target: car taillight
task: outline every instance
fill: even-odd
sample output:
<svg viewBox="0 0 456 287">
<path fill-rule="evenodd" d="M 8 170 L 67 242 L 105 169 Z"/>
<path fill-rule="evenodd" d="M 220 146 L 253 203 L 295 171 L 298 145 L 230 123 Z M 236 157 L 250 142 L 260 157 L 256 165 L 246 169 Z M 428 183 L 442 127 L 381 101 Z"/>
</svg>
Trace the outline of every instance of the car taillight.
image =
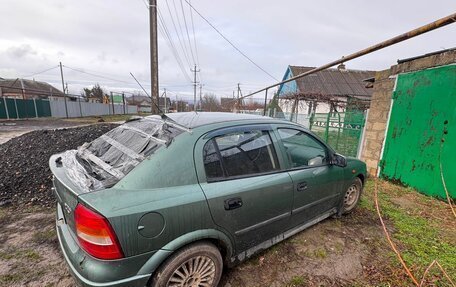
<svg viewBox="0 0 456 287">
<path fill-rule="evenodd" d="M 112 228 L 106 218 L 99 214 L 87 208 L 80 204 L 78 204 L 75 210 L 74 214 L 77 238 L 81 246 L 86 252 L 94 257 L 101 259 L 110 260 L 124 258 L 120 245 Z"/>
</svg>

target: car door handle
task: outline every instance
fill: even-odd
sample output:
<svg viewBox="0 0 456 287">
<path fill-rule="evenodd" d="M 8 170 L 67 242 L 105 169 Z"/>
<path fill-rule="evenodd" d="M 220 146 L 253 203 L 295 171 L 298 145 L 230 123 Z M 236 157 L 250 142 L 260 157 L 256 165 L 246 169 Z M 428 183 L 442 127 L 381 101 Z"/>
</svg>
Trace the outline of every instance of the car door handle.
<svg viewBox="0 0 456 287">
<path fill-rule="evenodd" d="M 232 210 L 237 208 L 242 207 L 242 199 L 240 198 L 232 198 L 224 201 L 224 206 L 225 210 Z"/>
<path fill-rule="evenodd" d="M 307 182 L 301 182 L 297 184 L 297 190 L 298 192 L 306 190 L 308 187 Z"/>
</svg>

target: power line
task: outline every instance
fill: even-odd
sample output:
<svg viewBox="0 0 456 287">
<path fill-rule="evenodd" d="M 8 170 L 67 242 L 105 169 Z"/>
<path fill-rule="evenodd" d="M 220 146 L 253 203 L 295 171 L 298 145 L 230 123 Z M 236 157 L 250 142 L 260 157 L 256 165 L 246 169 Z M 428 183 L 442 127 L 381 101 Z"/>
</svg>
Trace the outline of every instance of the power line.
<svg viewBox="0 0 456 287">
<path fill-rule="evenodd" d="M 193 15 L 193 11 L 189 5 L 189 7 L 190 15 L 192 28 L 193 34 L 193 39 L 197 63 L 198 66 L 201 67 L 200 64 L 199 55 L 196 41 L 196 37 L 194 23 Z M 203 81 L 202 77 L 202 73 L 200 72 L 198 75 L 200 83 L 204 82 Z"/>
<path fill-rule="evenodd" d="M 182 41 L 176 25 L 169 5 L 168 0 L 166 0 L 166 3 L 168 11 L 170 15 L 171 19 L 174 29 L 176 32 L 179 42 L 181 48 L 189 66 L 190 68 L 191 64 L 187 55 L 186 49 L 182 43 Z"/>
<path fill-rule="evenodd" d="M 103 76 L 88 72 L 75 68 L 70 67 L 65 65 L 62 66 L 64 67 L 74 71 L 81 73 L 86 74 L 97 77 L 102 78 L 113 81 L 118 82 L 120 82 L 128 84 L 132 84 L 133 83 L 121 80 L 108 77 Z"/>
<path fill-rule="evenodd" d="M 184 33 L 182 27 L 182 26 L 179 15 L 177 7 L 175 3 L 175 0 L 172 0 L 175 13 L 178 24 L 182 37 L 183 39 L 184 37 Z M 183 40 L 184 45 L 186 50 L 187 50 L 187 47 L 186 42 L 187 41 Z M 191 69 L 191 62 L 189 66 Z M 191 50 L 191 47 L 190 48 Z"/>
<path fill-rule="evenodd" d="M 161 29 L 160 31 L 166 40 L 168 40 L 168 44 L 180 68 L 183 74 L 187 81 L 191 82 L 191 80 L 188 74 L 187 74 L 181 59 L 170 36 L 169 32 L 163 19 L 160 9 L 158 9 L 159 14 L 158 12 L 160 22 L 161 24 L 161 28 L 159 24 L 159 26 Z"/>
<path fill-rule="evenodd" d="M 196 41 L 196 36 L 195 32 L 193 16 L 193 12 L 190 6 L 189 6 L 191 21 L 193 33 L 194 44 L 195 48 L 195 52 L 197 61 L 197 65 L 200 66 L 200 64 L 198 52 Z"/>
<path fill-rule="evenodd" d="M 188 29 L 187 22 L 184 9 L 183 6 L 182 0 L 180 0 L 180 4 L 182 12 L 184 22 L 185 26 L 186 33 L 190 49 L 190 50 L 194 64 L 196 64 L 195 58 L 193 52 L 192 44 L 191 43 L 189 34 Z"/>
<path fill-rule="evenodd" d="M 60 66 L 54 66 L 52 67 L 42 71 L 36 72 L 32 74 L 20 77 L 22 78 L 26 78 L 31 77 L 35 75 L 42 74 L 49 71 L 59 67 Z"/>
<path fill-rule="evenodd" d="M 237 51 L 244 57 L 259 69 L 276 81 L 280 81 L 278 79 L 273 76 L 255 62 L 230 41 L 227 37 L 223 34 L 207 19 L 187 0 L 184 0 L 198 15 L 216 31 L 222 38 L 226 41 Z"/>
</svg>

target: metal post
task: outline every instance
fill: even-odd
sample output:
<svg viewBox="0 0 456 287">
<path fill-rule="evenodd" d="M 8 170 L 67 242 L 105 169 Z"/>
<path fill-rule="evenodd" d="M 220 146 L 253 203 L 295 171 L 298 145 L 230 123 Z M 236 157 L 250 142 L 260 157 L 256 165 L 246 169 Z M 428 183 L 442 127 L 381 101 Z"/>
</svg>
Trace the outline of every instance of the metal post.
<svg viewBox="0 0 456 287">
<path fill-rule="evenodd" d="M 361 135 L 358 142 L 357 154 L 357 158 L 360 159 L 361 159 L 363 148 L 364 141 L 365 137 L 366 127 L 368 125 L 364 124 L 367 123 L 368 118 L 369 114 L 369 109 L 364 113 L 363 126 L 361 130 Z"/>
<path fill-rule="evenodd" d="M 67 103 L 67 99 L 65 91 L 65 87 L 64 80 L 62 64 L 63 63 L 59 62 L 61 75 L 62 87 L 63 92 L 64 96 L 65 109 L 66 117 L 67 119 L 68 117 L 68 112 Z"/>
<path fill-rule="evenodd" d="M 202 86 L 203 86 L 200 82 L 200 110 L 202 110 Z"/>
<path fill-rule="evenodd" d="M 152 110 L 151 110 L 154 115 L 159 113 L 158 105 L 159 101 L 159 94 L 158 71 L 158 55 L 157 32 L 157 0 L 149 0 L 149 9 L 150 31 L 150 50 L 151 72 L 151 90 Z M 152 104 L 156 100 L 157 105 Z"/>
<path fill-rule="evenodd" d="M 37 110 L 36 99 L 33 99 L 35 114 L 36 118 L 38 118 L 38 114 Z"/>
<path fill-rule="evenodd" d="M 328 143 L 329 131 L 330 116 L 330 112 L 329 114 L 328 112 L 327 117 L 325 132 L 325 142 Z"/>
<path fill-rule="evenodd" d="M 6 99 L 5 98 L 4 96 L 3 99 L 5 107 L 7 118 L 8 120 L 9 118 L 9 113 Z M 0 95 L 2 95 L 1 88 L 0 89 Z"/>
<path fill-rule="evenodd" d="M 81 103 L 81 97 L 78 97 L 79 101 L 78 99 L 80 112 L 80 117 L 83 117 Z"/>
<path fill-rule="evenodd" d="M 16 97 L 14 97 L 14 101 L 16 114 L 16 118 L 19 119 L 19 116 L 17 104 Z"/>
<path fill-rule="evenodd" d="M 25 109 L 26 118 L 28 118 L 28 112 L 27 105 L 28 107 L 27 102 L 25 96 L 25 88 L 22 77 L 20 80 L 21 85 L 22 99 L 24 101 L 24 105 Z"/>
<path fill-rule="evenodd" d="M 113 92 L 110 92 L 110 95 L 112 108 L 113 116 L 115 114 L 114 103 L 113 96 Z"/>
<path fill-rule="evenodd" d="M 266 114 L 267 101 L 268 93 L 268 89 L 266 89 L 265 92 L 265 96 L 264 107 L 263 116 L 267 115 Z"/>
<path fill-rule="evenodd" d="M 125 94 L 126 93 L 122 92 L 123 107 L 124 114 L 126 114 L 126 107 L 125 98 Z"/>
<path fill-rule="evenodd" d="M 166 88 L 164 88 L 164 113 L 167 113 L 167 99 Z"/>
</svg>

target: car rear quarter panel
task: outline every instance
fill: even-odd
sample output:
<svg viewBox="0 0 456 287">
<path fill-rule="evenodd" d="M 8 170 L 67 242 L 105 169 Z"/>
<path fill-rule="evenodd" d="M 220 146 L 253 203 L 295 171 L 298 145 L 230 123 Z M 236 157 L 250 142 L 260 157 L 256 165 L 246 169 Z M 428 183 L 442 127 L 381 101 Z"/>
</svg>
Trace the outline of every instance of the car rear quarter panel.
<svg viewBox="0 0 456 287">
<path fill-rule="evenodd" d="M 80 196 L 80 200 L 105 216 L 111 224 L 117 235 L 125 255 L 131 256 L 160 249 L 173 240 L 185 234 L 198 230 L 212 229 L 214 225 L 208 209 L 206 199 L 197 181 L 193 158 L 193 150 L 195 134 L 185 133 L 177 137 L 170 146 L 161 148 L 151 157 L 145 160 L 133 170 L 116 185 L 112 188 L 86 194 Z M 163 222 L 149 222 L 149 224 L 163 224 L 163 230 L 154 237 L 146 237 L 140 234 L 138 227 L 140 218 L 151 211 L 161 215 Z"/>
</svg>

